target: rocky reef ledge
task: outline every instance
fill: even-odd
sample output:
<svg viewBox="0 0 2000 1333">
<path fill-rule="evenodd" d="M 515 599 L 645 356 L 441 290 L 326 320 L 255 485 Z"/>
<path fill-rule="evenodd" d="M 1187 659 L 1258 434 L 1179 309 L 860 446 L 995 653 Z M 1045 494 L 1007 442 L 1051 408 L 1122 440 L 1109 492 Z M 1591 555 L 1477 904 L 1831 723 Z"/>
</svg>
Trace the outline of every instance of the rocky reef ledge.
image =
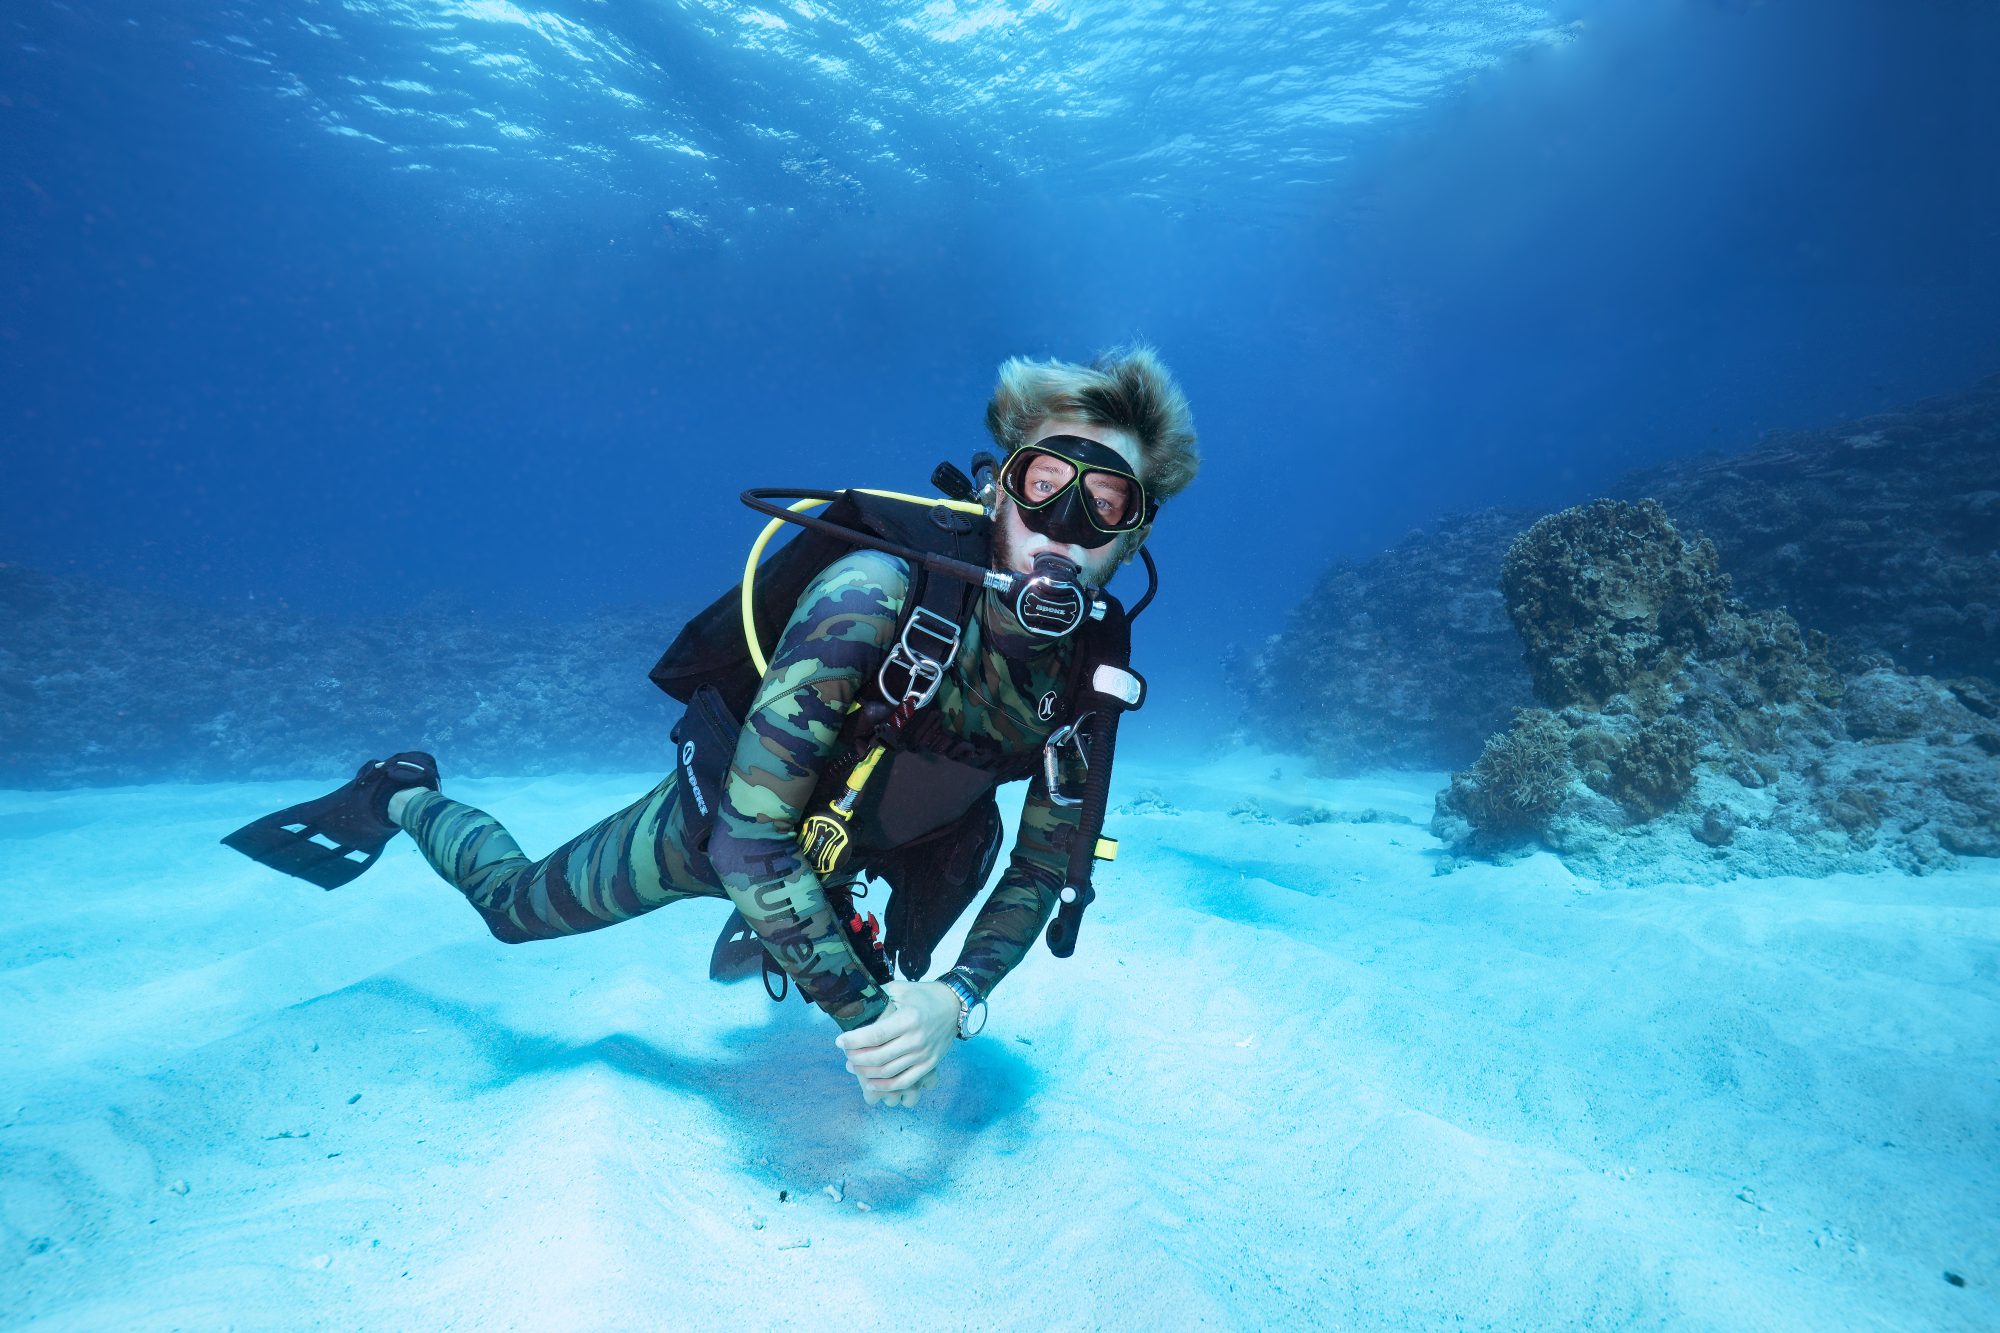
<svg viewBox="0 0 2000 1333">
<path fill-rule="evenodd" d="M 1507 615 L 1520 637 L 1538 706 L 1521 708 L 1438 799 L 1432 829 L 1457 857 L 1500 857 L 1539 845 L 1600 878 L 1702 880 L 1740 874 L 1812 874 L 1890 867 L 1922 874 L 1965 856 L 2000 856 L 2000 700 L 1981 678 L 1914 675 L 1880 655 L 1865 656 L 1844 672 L 1834 661 L 1829 638 L 1779 609 L 1753 610 L 1734 596 L 1714 541 L 1682 534 L 1659 502 L 1602 500 L 1541 519 L 1509 547 L 1498 582 Z"/>
<path fill-rule="evenodd" d="M 1708 539 L 1737 596 L 1750 607 L 1783 609 L 1824 636 L 1825 668 L 1852 680 L 1890 666 L 1969 684 L 1977 698 L 2000 694 L 2000 374 L 1958 394 L 1821 431 L 1773 435 L 1748 454 L 1700 456 L 1628 476 L 1607 490 L 1610 499 L 1656 499 L 1677 530 Z M 1514 709 L 1534 702 L 1536 686 L 1501 590 L 1502 563 L 1511 546 L 1543 513 L 1496 509 L 1446 520 L 1370 560 L 1337 562 L 1289 615 L 1284 630 L 1244 657 L 1236 674 L 1250 683 L 1249 713 L 1261 732 L 1297 737 L 1299 747 L 1336 772 L 1389 766 L 1454 768 L 1472 761 L 1488 734 L 1507 726 Z M 1889 674 L 1858 692 L 1889 690 Z"/>
</svg>

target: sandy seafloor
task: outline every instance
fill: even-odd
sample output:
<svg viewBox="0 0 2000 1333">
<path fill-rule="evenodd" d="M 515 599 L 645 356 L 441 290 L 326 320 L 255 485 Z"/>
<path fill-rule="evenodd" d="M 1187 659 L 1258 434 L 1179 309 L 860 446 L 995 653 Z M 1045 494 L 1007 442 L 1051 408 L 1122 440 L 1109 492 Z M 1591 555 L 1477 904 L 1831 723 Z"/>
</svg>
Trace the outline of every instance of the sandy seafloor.
<svg viewBox="0 0 2000 1333">
<path fill-rule="evenodd" d="M 600 934 L 521 947 L 499 946 L 403 840 L 364 880 L 331 895 L 263 870 L 214 841 L 243 818 L 323 790 L 328 781 L 0 794 L 0 1327 L 34 1329 L 873 1327 L 1995 1329 L 2000 1312 L 2000 865 L 1940 874 L 1607 889 L 1544 857 L 1439 876 L 1426 821 L 1441 774 L 1317 780 L 1300 761 L 1241 751 L 1223 758 L 1127 757 L 1110 829 L 1124 845 L 1070 962 L 1038 950 L 995 994 L 988 1033 L 955 1048 L 938 1091 L 912 1111 L 865 1108 L 818 1012 L 704 978 L 722 903 L 686 903 Z M 496 811 L 537 854 L 651 786 L 651 777 L 449 781 L 447 791 Z"/>
</svg>

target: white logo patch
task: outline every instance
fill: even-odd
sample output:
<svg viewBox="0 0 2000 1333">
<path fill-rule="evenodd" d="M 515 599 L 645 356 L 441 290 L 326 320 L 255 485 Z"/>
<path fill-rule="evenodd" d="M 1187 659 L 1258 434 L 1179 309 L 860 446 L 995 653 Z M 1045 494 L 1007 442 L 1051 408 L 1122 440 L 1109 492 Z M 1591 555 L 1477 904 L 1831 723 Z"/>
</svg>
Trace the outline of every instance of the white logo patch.
<svg viewBox="0 0 2000 1333">
<path fill-rule="evenodd" d="M 705 818 L 708 814 L 708 806 L 692 768 L 692 762 L 696 748 L 693 741 L 683 742 L 680 753 L 680 761 L 684 771 L 688 787 L 700 813 Z"/>
</svg>

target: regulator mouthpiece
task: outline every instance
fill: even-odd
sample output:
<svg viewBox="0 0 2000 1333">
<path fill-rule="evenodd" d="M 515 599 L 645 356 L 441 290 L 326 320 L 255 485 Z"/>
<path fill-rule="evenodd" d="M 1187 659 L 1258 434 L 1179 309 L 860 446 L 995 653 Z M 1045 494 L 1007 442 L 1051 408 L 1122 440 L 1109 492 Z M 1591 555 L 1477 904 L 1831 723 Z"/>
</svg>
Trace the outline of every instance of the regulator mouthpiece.
<svg viewBox="0 0 2000 1333">
<path fill-rule="evenodd" d="M 1034 558 L 1032 575 L 1012 577 L 1011 598 L 1015 616 L 1030 633 L 1049 638 L 1058 638 L 1074 632 L 1093 608 L 1094 598 L 1082 583 L 1080 566 L 1055 552 L 1043 552 Z"/>
</svg>

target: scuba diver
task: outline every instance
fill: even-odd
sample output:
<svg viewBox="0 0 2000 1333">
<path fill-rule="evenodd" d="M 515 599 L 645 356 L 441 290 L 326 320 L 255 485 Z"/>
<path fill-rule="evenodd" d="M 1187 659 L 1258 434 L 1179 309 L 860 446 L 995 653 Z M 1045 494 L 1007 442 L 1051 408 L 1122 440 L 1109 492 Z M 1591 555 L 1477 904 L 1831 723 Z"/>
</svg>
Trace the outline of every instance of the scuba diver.
<svg viewBox="0 0 2000 1333">
<path fill-rule="evenodd" d="M 442 795 L 435 760 L 417 751 L 370 762 L 334 793 L 253 821 L 223 842 L 265 864 L 331 890 L 363 873 L 401 830 L 507 944 L 568 936 L 626 921 L 685 898 L 728 898 L 736 909 L 716 946 L 710 975 L 723 979 L 760 970 L 775 999 L 791 984 L 843 1029 L 836 1040 L 869 1105 L 915 1106 L 954 1042 L 980 1030 L 992 992 L 1043 932 L 1058 957 L 1073 951 L 1095 864 L 1116 854 L 1102 827 L 1119 717 L 1143 703 L 1144 681 L 1129 668 L 1129 622 L 1154 596 L 1157 572 L 1143 545 L 1160 507 L 1191 483 L 1200 461 L 1187 400 L 1155 353 L 1137 346 L 1084 365 L 1014 358 L 1003 364 L 985 418 L 999 455 L 980 454 L 969 477 L 947 463 L 932 476 L 944 500 L 877 491 L 745 491 L 745 502 L 771 518 L 738 586 L 688 622 L 651 677 L 688 707 L 674 731 L 676 766 L 651 793 L 535 861 L 491 815 Z M 1009 862 L 972 922 L 954 967 L 927 981 L 932 952 L 986 884 L 1003 834 L 995 789 L 1030 779 Z M 1145 562 L 1149 589 L 1129 613 L 1103 587 L 1135 555 Z M 883 922 L 854 906 L 871 879 L 890 886 Z M 763 546 L 787 524 L 805 529 L 759 566 Z"/>
</svg>

